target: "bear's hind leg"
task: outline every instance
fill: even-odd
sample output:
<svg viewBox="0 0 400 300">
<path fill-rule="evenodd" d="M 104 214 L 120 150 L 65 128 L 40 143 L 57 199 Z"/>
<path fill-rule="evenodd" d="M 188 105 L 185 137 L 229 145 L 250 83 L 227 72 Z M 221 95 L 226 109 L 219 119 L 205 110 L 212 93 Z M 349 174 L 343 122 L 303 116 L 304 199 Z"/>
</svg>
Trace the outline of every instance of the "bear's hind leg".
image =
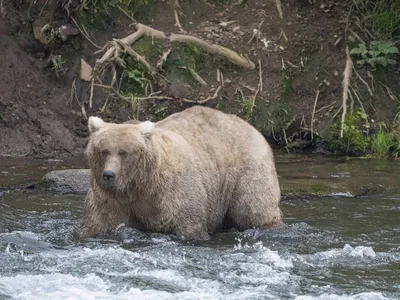
<svg viewBox="0 0 400 300">
<path fill-rule="evenodd" d="M 258 229 L 265 229 L 283 226 L 281 209 L 279 208 L 280 196 L 280 190 L 278 180 L 268 172 L 260 172 L 260 167 L 255 170 L 250 170 L 243 175 L 239 181 L 236 191 L 227 213 L 237 229 L 242 230 L 257 228 Z"/>
</svg>

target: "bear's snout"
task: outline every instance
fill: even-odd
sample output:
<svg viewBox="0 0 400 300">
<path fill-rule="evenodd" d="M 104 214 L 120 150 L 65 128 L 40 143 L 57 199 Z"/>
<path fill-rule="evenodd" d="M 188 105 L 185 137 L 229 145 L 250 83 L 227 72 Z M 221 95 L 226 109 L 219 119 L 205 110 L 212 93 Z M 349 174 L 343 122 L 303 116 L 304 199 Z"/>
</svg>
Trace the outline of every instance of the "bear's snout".
<svg viewBox="0 0 400 300">
<path fill-rule="evenodd" d="M 103 179 L 106 183 L 110 184 L 114 182 L 115 178 L 115 173 L 113 171 L 109 170 L 105 170 L 103 173 Z"/>
</svg>

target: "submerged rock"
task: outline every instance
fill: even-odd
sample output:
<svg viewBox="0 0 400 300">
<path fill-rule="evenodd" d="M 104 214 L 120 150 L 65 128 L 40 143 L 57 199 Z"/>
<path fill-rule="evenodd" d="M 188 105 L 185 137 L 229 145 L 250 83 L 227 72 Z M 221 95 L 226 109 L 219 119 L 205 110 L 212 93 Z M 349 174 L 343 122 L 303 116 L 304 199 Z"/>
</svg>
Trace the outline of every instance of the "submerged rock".
<svg viewBox="0 0 400 300">
<path fill-rule="evenodd" d="M 86 194 L 90 186 L 90 169 L 69 169 L 65 170 L 58 170 L 52 171 L 46 174 L 38 184 L 37 188 L 41 188 L 52 192 L 64 194 Z"/>
</svg>

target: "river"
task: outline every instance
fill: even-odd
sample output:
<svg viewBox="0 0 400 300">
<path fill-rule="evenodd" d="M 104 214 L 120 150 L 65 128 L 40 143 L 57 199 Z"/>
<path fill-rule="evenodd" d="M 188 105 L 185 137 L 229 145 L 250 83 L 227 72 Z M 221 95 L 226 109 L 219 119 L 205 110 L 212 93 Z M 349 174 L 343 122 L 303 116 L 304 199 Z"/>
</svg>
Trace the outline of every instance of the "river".
<svg viewBox="0 0 400 300">
<path fill-rule="evenodd" d="M 51 160 L 3 159 L 0 164 L 0 299 L 178 299 L 400 299 L 400 186 L 399 182 L 400 162 L 393 161 L 277 155 L 277 168 L 284 193 L 281 205 L 287 227 L 255 236 L 249 233 L 222 233 L 205 242 L 184 242 L 167 235 L 142 233 L 131 229 L 120 229 L 108 240 L 79 240 L 73 235 L 74 227 L 79 223 L 82 212 L 84 195 L 55 195 L 33 189 L 9 190 L 9 186 L 21 186 L 37 180 L 49 170 L 84 165 L 78 160 L 55 161 Z"/>
</svg>

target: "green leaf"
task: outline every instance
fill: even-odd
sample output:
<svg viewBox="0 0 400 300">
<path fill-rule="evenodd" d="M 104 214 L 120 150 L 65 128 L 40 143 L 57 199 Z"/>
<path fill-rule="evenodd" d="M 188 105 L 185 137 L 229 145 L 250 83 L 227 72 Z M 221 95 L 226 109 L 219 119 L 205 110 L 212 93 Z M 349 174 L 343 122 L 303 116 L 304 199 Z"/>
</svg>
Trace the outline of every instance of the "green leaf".
<svg viewBox="0 0 400 300">
<path fill-rule="evenodd" d="M 364 59 L 360 60 L 359 61 L 358 59 L 357 64 L 364 65 L 366 62 L 366 60 Z"/>
<path fill-rule="evenodd" d="M 385 68 L 388 64 L 388 61 L 386 57 L 377 57 L 376 60 L 376 62 L 384 66 Z"/>
<path fill-rule="evenodd" d="M 388 63 L 391 65 L 396 65 L 397 62 L 395 61 L 397 60 L 389 59 L 388 58 Z"/>
<path fill-rule="evenodd" d="M 350 52 L 350 54 L 361 54 L 361 49 L 359 48 L 353 48 Z"/>
<path fill-rule="evenodd" d="M 375 67 L 376 63 L 376 58 L 370 58 L 372 59 L 368 59 L 367 62 L 373 67 Z"/>
<path fill-rule="evenodd" d="M 396 54 L 400 52 L 399 51 L 397 47 L 390 47 L 387 49 L 388 53 L 392 54 Z"/>
</svg>

